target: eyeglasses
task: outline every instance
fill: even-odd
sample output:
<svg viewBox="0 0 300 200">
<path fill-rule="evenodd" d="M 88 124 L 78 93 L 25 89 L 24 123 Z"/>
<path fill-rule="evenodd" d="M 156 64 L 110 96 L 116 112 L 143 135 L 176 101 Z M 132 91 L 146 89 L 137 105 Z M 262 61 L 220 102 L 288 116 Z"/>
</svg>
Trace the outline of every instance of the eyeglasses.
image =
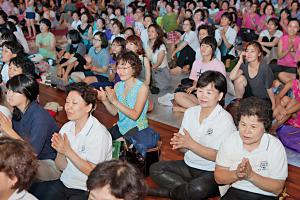
<svg viewBox="0 0 300 200">
<path fill-rule="evenodd" d="M 110 45 L 113 47 L 117 47 L 122 46 L 118 44 L 114 44 L 114 43 Z"/>
<path fill-rule="evenodd" d="M 117 67 L 117 70 L 124 70 L 125 71 L 131 68 L 132 67 Z"/>
<path fill-rule="evenodd" d="M 94 41 L 101 42 L 102 40 L 94 38 L 91 39 Z"/>
</svg>

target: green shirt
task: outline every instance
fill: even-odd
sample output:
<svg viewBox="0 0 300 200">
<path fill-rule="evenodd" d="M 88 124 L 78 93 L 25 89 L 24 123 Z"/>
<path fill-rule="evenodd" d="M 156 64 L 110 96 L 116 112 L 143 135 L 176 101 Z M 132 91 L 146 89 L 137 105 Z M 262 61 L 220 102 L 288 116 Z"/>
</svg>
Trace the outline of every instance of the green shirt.
<svg viewBox="0 0 300 200">
<path fill-rule="evenodd" d="M 46 36 L 43 37 L 42 33 L 37 35 L 36 40 L 36 44 L 42 44 L 44 46 L 50 46 L 52 40 L 56 38 L 55 37 L 50 31 Z M 38 50 L 38 53 L 42 55 L 45 58 L 50 58 L 56 60 L 56 54 L 55 50 L 53 51 L 51 51 L 45 48 L 41 48 L 41 46 Z"/>
<path fill-rule="evenodd" d="M 162 21 L 162 25 L 165 31 L 167 32 L 171 32 L 177 29 L 178 28 L 177 19 L 177 14 L 175 13 L 171 13 L 173 14 L 167 14 L 163 16 Z"/>
</svg>

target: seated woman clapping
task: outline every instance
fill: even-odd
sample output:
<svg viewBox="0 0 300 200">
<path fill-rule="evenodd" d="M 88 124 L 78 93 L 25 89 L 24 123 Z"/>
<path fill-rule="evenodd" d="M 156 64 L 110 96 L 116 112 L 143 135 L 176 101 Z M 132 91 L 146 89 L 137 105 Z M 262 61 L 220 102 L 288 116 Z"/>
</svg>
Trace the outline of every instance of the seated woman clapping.
<svg viewBox="0 0 300 200">
<path fill-rule="evenodd" d="M 268 133 L 272 122 L 272 111 L 270 103 L 257 97 L 250 97 L 241 101 L 238 113 L 239 131 L 232 134 L 224 141 L 219 150 L 216 159 L 215 180 L 220 184 L 225 184 L 231 186 L 224 196 L 220 199 L 225 200 L 261 200 L 259 199 L 269 200 L 278 199 L 278 196 L 283 189 L 288 172 L 287 159 L 284 147 L 278 139 Z"/>
<path fill-rule="evenodd" d="M 130 51 L 123 54 L 118 57 L 117 62 L 117 72 L 120 77 L 121 81 L 117 83 L 113 89 L 106 87 L 105 90 L 102 87 L 98 92 L 98 96 L 102 101 L 107 110 L 113 115 L 118 115 L 119 119 L 116 125 L 110 129 L 110 131 L 114 140 L 120 139 L 127 136 L 126 133 L 131 135 L 140 130 L 142 130 L 148 127 L 147 113 L 148 105 L 148 94 L 149 88 L 142 82 L 136 78 L 139 74 L 141 70 L 142 63 L 138 56 L 134 53 Z"/>
<path fill-rule="evenodd" d="M 212 71 L 205 71 L 199 78 L 196 92 L 199 105 L 190 108 L 185 111 L 181 127 L 178 133 L 174 133 L 170 143 L 173 149 L 182 149 L 185 151 L 184 156 L 184 160 L 172 161 L 161 161 L 150 166 L 150 176 L 161 188 L 149 190 L 149 195 L 169 197 L 175 200 L 191 199 L 196 200 L 206 199 L 219 194 L 218 186 L 214 179 L 213 173 L 215 166 L 215 159 L 219 148 L 224 139 L 236 130 L 233 120 L 231 115 L 218 104 L 223 98 L 227 91 L 226 78 L 220 72 Z"/>
<path fill-rule="evenodd" d="M 78 83 L 76 84 L 71 84 L 67 89 L 67 95 L 65 107 L 67 116 L 70 121 L 68 122 L 61 128 L 60 133 L 55 133 L 52 138 L 52 147 L 57 150 L 58 154 L 55 160 L 56 165 L 62 172 L 60 179 L 53 181 L 38 183 L 32 186 L 31 191 L 34 195 L 40 199 L 46 200 L 61 199 L 86 199 L 88 194 L 86 184 L 87 177 L 97 164 L 112 158 L 112 142 L 110 134 L 107 130 L 92 114 L 96 106 L 97 96 L 97 92 L 92 87 L 87 85 L 84 83 Z"/>
</svg>

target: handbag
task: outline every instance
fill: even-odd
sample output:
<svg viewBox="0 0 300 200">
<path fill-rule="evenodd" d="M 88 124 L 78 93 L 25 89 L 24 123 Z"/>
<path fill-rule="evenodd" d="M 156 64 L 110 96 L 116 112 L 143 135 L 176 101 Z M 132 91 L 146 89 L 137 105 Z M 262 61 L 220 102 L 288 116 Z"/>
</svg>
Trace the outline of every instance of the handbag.
<svg viewBox="0 0 300 200">
<path fill-rule="evenodd" d="M 153 128 L 148 127 L 148 128 L 138 131 L 133 134 L 131 133 L 124 136 L 125 140 L 121 142 L 122 141 L 113 141 L 113 159 L 121 159 L 126 161 L 132 164 L 142 172 L 145 176 L 149 176 L 149 169 L 152 164 L 159 161 L 160 153 L 160 148 L 162 143 L 159 140 L 161 136 L 152 129 Z"/>
<path fill-rule="evenodd" d="M 277 134 L 277 135 L 283 144 L 285 146 L 290 149 L 291 149 L 300 153 L 300 128 L 295 127 L 290 125 L 285 124 L 281 126 L 276 130 Z"/>
</svg>

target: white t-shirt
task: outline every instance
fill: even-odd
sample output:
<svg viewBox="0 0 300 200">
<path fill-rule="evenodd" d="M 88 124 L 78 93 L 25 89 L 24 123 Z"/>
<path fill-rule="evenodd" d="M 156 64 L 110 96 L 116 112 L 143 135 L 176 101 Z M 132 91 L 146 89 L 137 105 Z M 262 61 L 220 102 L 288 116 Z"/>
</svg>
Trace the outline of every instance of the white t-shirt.
<svg viewBox="0 0 300 200">
<path fill-rule="evenodd" d="M 196 33 L 193 31 L 189 31 L 191 32 L 186 32 L 181 36 L 181 40 L 187 42 L 190 47 L 196 52 L 199 47 L 200 49 L 200 44 Z"/>
<path fill-rule="evenodd" d="M 38 199 L 28 192 L 24 190 L 22 190 L 22 191 L 18 193 L 18 190 L 17 190 L 7 199 L 10 200 L 38 200 Z"/>
<path fill-rule="evenodd" d="M 117 35 L 112 35 L 110 41 L 111 44 L 115 38 L 118 37 L 124 38 L 124 34 L 119 34 Z"/>
<path fill-rule="evenodd" d="M 250 162 L 253 171 L 262 176 L 274 179 L 281 180 L 286 180 L 288 173 L 288 169 L 287 158 L 285 150 L 282 144 L 278 139 L 271 135 L 266 133 L 262 136 L 260 144 L 256 149 L 251 152 L 249 152 L 243 147 L 243 143 L 241 139 L 238 130 L 225 139 L 218 152 L 216 160 L 217 165 L 224 167 L 229 168 L 229 170 L 236 170 L 238 165 L 241 163 L 243 158 L 248 158 Z M 276 196 L 275 194 L 265 191 L 264 191 L 257 187 L 249 181 L 246 180 L 236 181 L 236 182 L 232 184 L 232 187 L 243 190 L 260 194 L 271 196 Z"/>
<path fill-rule="evenodd" d="M 93 116 L 90 116 L 82 130 L 75 136 L 75 121 L 70 121 L 63 125 L 60 131 L 61 135 L 67 134 L 69 140 L 72 148 L 78 156 L 79 155 L 83 159 L 88 161 L 96 165 L 97 164 L 104 161 L 111 160 L 112 156 L 112 139 L 110 134 L 106 128 Z M 83 190 L 87 190 L 86 186 L 87 176 L 82 172 L 67 158 L 67 166 L 63 171 L 60 179 L 66 187 L 70 188 Z"/>
<path fill-rule="evenodd" d="M 196 50 L 196 54 L 195 59 L 203 60 L 202 59 L 202 57 L 200 47 Z M 218 58 L 216 59 L 221 60 L 221 53 L 219 49 L 220 48 L 216 48 L 215 54 L 215 58 Z"/>
<path fill-rule="evenodd" d="M 260 33 L 259 37 L 267 37 L 270 41 L 271 37 L 271 36 L 268 30 L 264 30 Z M 276 31 L 272 37 L 275 37 L 279 39 L 282 37 L 283 33 L 282 31 L 278 30 L 276 30 Z"/>
<path fill-rule="evenodd" d="M 183 135 L 183 127 L 187 130 L 192 138 L 197 142 L 202 145 L 213 149 L 218 150 L 221 144 L 232 132 L 237 131 L 235 126 L 231 115 L 218 104 L 207 118 L 203 120 L 201 124 L 199 122 L 199 118 L 201 110 L 201 106 L 195 106 L 190 108 L 185 111 L 180 131 Z M 188 149 L 184 156 L 184 160 L 187 165 L 194 168 L 209 171 L 214 171 L 215 167 L 215 162 L 205 159 L 196 154 Z"/>
<path fill-rule="evenodd" d="M 22 34 L 18 31 L 14 31 L 16 32 L 13 32 L 20 44 L 23 46 L 25 53 L 29 53 L 29 47 L 27 41 L 24 36 L 23 31 Z"/>
<path fill-rule="evenodd" d="M 77 30 L 77 28 L 80 24 L 81 26 L 81 20 L 76 21 L 74 20 L 71 25 L 71 28 Z"/>
<path fill-rule="evenodd" d="M 226 77 L 226 72 L 224 64 L 219 60 L 215 58 L 208 63 L 203 63 L 202 60 L 199 59 L 194 61 L 191 72 L 189 78 L 193 80 L 197 81 L 200 75 L 206 71 L 217 71 L 221 73 Z"/>
<path fill-rule="evenodd" d="M 2 80 L 5 84 L 9 79 L 9 74 L 8 73 L 9 69 L 9 65 L 6 63 L 4 63 L 4 64 L 1 71 Z"/>
<path fill-rule="evenodd" d="M 233 28 L 229 27 L 228 28 L 225 34 L 225 35 L 229 43 L 233 45 L 235 44 L 236 36 L 237 38 L 237 33 Z M 218 44 L 219 44 L 219 43 L 222 39 L 220 31 L 223 27 L 219 27 L 215 32 L 215 38 Z M 234 56 L 235 58 L 236 54 L 235 56 L 235 51 L 234 47 L 233 47 L 228 54 Z"/>
<path fill-rule="evenodd" d="M 141 38 L 143 45 L 144 50 L 147 46 L 148 40 L 149 40 L 148 37 L 148 29 L 146 28 L 142 30 L 140 38 Z"/>
<path fill-rule="evenodd" d="M 146 53 L 148 58 L 150 59 L 151 63 L 156 64 L 157 62 L 158 57 L 159 53 L 163 51 L 165 54 L 165 55 L 162 62 L 160 66 L 157 67 L 161 69 L 167 67 L 168 67 L 167 54 L 166 46 L 163 44 L 161 44 L 158 50 L 157 48 L 154 53 L 152 49 L 150 46 L 147 46 Z"/>
</svg>

